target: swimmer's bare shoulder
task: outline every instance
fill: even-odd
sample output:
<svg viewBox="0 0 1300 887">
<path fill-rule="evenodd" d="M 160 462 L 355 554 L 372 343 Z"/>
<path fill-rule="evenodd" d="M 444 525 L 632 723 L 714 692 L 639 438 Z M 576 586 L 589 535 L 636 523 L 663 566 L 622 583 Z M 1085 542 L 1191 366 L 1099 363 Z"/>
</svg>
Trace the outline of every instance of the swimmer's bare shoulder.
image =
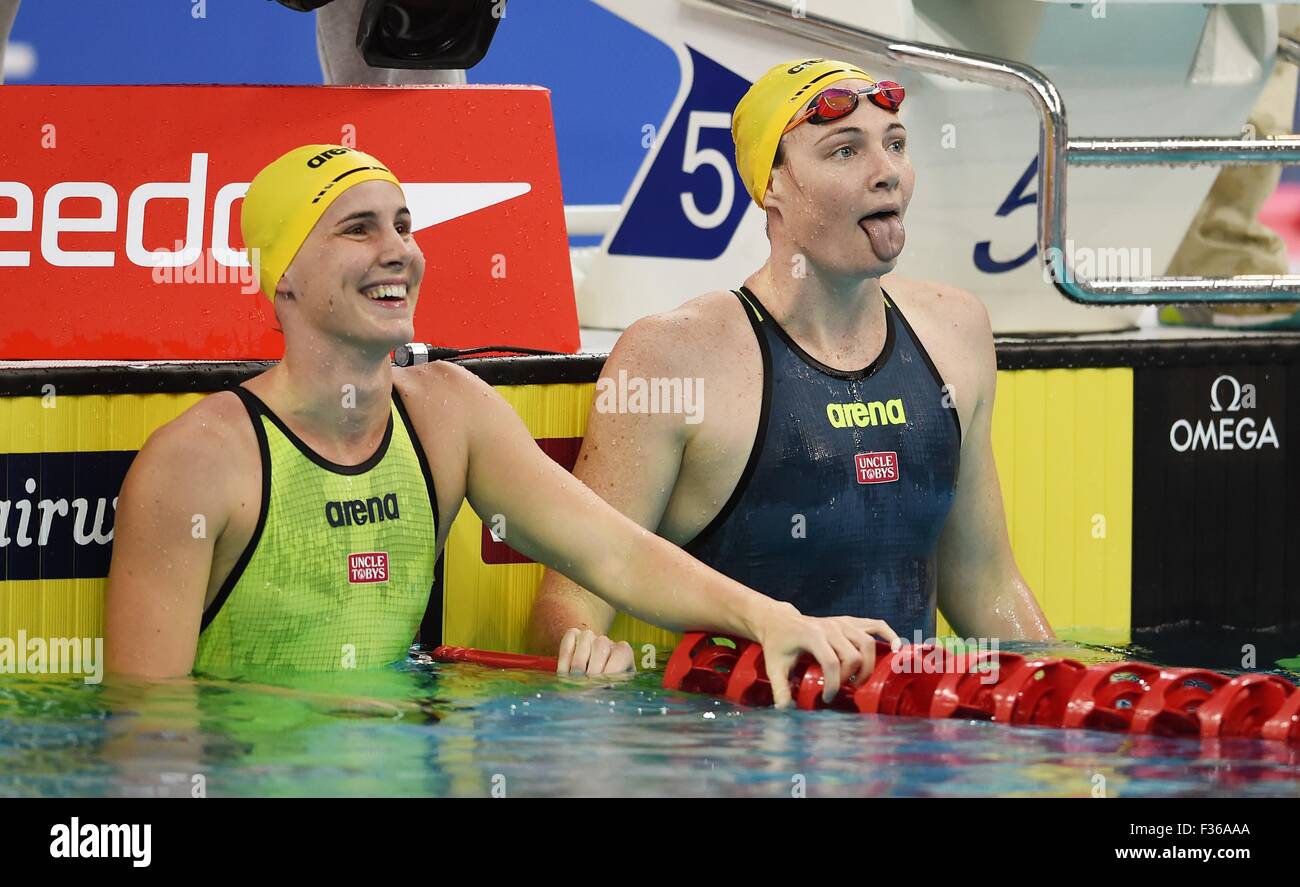
<svg viewBox="0 0 1300 887">
<path fill-rule="evenodd" d="M 903 277 L 892 273 L 881 281 L 885 289 L 900 307 L 946 383 L 952 387 L 964 429 L 969 427 L 977 399 L 991 401 L 996 380 L 996 356 L 989 315 L 982 301 L 971 292 L 947 283 Z M 965 392 L 974 392 L 976 397 L 963 396 Z"/>
<path fill-rule="evenodd" d="M 698 413 L 688 422 L 676 410 L 625 409 L 621 403 L 602 410 L 599 392 L 589 416 L 587 431 L 574 473 L 619 510 L 648 527 L 657 526 L 687 448 L 714 437 L 718 429 L 732 426 L 736 410 L 744 410 L 754 399 L 744 396 L 761 376 L 761 355 L 740 301 L 729 291 L 715 291 L 696 297 L 674 309 L 638 319 L 621 334 L 602 369 L 599 383 L 612 393 L 628 387 L 619 380 L 642 380 L 653 387 L 658 379 L 687 384 L 688 380 L 698 380 Z M 649 496 L 652 489 L 664 495 Z"/>
<path fill-rule="evenodd" d="M 472 454 L 476 445 L 506 444 L 506 439 L 498 436 L 506 423 L 512 425 L 518 420 L 510 406 L 492 387 L 466 368 L 451 362 L 439 361 L 414 367 L 393 369 L 393 382 L 407 410 L 428 462 L 439 500 L 440 512 L 440 539 L 445 539 L 445 531 L 466 495 Z"/>
<path fill-rule="evenodd" d="M 701 295 L 672 310 L 640 318 L 622 333 L 603 368 L 574 474 L 618 510 L 643 526 L 675 539 L 678 530 L 693 536 L 695 518 L 719 493 L 715 486 L 728 483 L 733 460 L 743 462 L 749 450 L 741 438 L 752 434 L 758 419 L 762 370 L 761 354 L 743 305 L 732 292 L 718 291 Z M 610 395 L 630 387 L 634 379 L 662 390 L 661 379 L 692 392 L 692 403 L 662 409 L 637 409 L 606 396 L 602 404 L 601 390 Z"/>
<path fill-rule="evenodd" d="M 908 320 L 916 327 L 915 315 L 922 320 L 927 329 L 934 327 L 936 332 L 948 335 L 955 330 L 970 347 L 991 346 L 991 339 L 985 342 L 984 333 L 990 328 L 987 310 L 979 298 L 971 292 L 948 283 L 889 275 L 882 282 L 886 290 L 907 313 Z"/>
<path fill-rule="evenodd" d="M 473 419 L 470 413 L 475 404 L 471 394 L 491 389 L 466 369 L 452 363 L 441 361 L 408 368 L 393 368 L 393 383 L 402 399 L 428 462 L 439 504 L 438 527 L 438 548 L 444 543 L 451 524 L 465 496 L 469 441 L 467 431 Z"/>
<path fill-rule="evenodd" d="M 731 291 L 712 291 L 694 298 L 674 309 L 641 318 L 628 327 L 620 337 L 605 368 L 624 369 L 646 377 L 704 377 L 713 382 L 719 371 L 731 366 L 742 352 L 751 351 L 758 356 L 757 344 L 740 302 Z"/>
<path fill-rule="evenodd" d="M 106 597 L 107 666 L 110 671 L 152 677 L 180 676 L 191 671 L 203 608 L 250 538 L 260 507 L 261 467 L 256 437 L 245 408 L 234 393 L 224 392 L 208 396 L 153 432 L 132 463 L 120 491 L 116 510 L 113 551 Z"/>
</svg>

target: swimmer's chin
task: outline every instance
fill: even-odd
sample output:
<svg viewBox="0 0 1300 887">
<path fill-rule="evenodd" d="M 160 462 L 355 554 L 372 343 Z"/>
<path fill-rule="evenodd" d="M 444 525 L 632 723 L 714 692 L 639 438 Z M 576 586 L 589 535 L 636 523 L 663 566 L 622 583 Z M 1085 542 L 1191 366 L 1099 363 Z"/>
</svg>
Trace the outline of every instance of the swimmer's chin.
<svg viewBox="0 0 1300 887">
<path fill-rule="evenodd" d="M 415 336 L 413 325 L 409 320 L 397 330 L 389 324 L 381 330 L 353 328 L 342 335 L 341 339 L 349 342 L 355 347 L 360 347 L 369 352 L 388 354 L 397 348 L 412 342 Z"/>
<path fill-rule="evenodd" d="M 860 270 L 860 275 L 865 278 L 878 278 L 890 274 L 896 270 L 901 253 L 892 259 L 888 260 L 882 259 L 872 251 L 867 260 Z"/>
</svg>

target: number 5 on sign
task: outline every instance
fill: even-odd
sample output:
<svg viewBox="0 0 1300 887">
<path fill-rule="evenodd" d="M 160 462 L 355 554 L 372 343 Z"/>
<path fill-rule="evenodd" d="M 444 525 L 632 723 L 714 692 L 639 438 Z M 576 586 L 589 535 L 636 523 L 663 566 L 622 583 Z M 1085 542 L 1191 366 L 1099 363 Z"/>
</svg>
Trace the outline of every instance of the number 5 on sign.
<svg viewBox="0 0 1300 887">
<path fill-rule="evenodd" d="M 712 212 L 704 213 L 696 205 L 694 192 L 683 192 L 679 195 L 683 211 L 690 222 L 698 228 L 711 229 L 718 227 L 729 215 L 735 199 L 735 187 L 731 164 L 722 152 L 713 148 L 699 149 L 700 130 L 704 128 L 718 128 L 730 131 L 731 114 L 723 112 L 692 111 L 689 116 L 682 167 L 683 172 L 690 174 L 704 166 L 710 166 L 716 170 L 721 184 L 721 192 L 717 206 Z"/>
<path fill-rule="evenodd" d="M 653 147 L 653 155 L 607 248 L 609 255 L 712 261 L 724 255 L 749 206 L 743 183 L 731 160 L 730 112 L 751 85 L 749 81 L 687 46 L 688 58 L 683 60 L 683 75 L 688 78 L 688 92 L 669 122 L 659 128 Z"/>
</svg>

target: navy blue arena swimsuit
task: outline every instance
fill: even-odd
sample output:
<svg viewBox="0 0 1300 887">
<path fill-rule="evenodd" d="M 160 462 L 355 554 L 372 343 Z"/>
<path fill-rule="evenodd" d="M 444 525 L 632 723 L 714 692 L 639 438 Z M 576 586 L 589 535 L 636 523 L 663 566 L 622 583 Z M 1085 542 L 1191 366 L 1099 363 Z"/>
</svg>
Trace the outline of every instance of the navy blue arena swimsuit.
<svg viewBox="0 0 1300 887">
<path fill-rule="evenodd" d="M 936 367 L 896 304 L 884 294 L 886 337 L 881 354 L 869 366 L 849 373 L 831 368 L 812 358 L 780 327 L 750 290 L 736 290 L 759 342 L 763 369 L 762 403 L 756 438 L 738 485 L 715 518 L 685 548 L 695 557 L 728 576 L 813 616 L 848 615 L 884 619 L 904 640 L 933 637 L 935 628 L 938 540 L 954 497 L 960 458 L 961 423 Z"/>
</svg>

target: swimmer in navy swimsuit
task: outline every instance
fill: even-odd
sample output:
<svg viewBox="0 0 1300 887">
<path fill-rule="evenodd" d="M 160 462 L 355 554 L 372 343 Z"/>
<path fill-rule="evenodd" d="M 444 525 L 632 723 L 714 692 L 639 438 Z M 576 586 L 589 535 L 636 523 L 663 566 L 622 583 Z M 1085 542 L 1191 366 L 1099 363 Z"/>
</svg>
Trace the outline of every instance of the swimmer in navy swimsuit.
<svg viewBox="0 0 1300 887">
<path fill-rule="evenodd" d="M 975 296 L 956 288 L 891 275 L 904 244 L 903 219 L 916 181 L 898 112 L 905 90 L 843 62 L 813 59 L 779 65 L 755 82 L 732 117 L 738 171 L 766 217 L 772 255 L 737 289 L 706 294 L 671 312 L 642 319 L 625 331 L 604 367 L 575 474 L 612 505 L 719 571 L 807 614 L 845 613 L 880 622 L 910 642 L 934 637 L 937 609 L 965 638 L 1044 639 L 1054 635 L 1011 553 L 991 443 L 996 361 L 988 314 Z M 607 638 L 616 611 L 551 571 L 543 579 L 528 638 L 537 652 L 560 652 L 559 670 L 598 674 L 631 669 L 632 648 Z M 601 395 L 631 379 L 657 392 L 683 391 L 650 404 Z"/>
</svg>

